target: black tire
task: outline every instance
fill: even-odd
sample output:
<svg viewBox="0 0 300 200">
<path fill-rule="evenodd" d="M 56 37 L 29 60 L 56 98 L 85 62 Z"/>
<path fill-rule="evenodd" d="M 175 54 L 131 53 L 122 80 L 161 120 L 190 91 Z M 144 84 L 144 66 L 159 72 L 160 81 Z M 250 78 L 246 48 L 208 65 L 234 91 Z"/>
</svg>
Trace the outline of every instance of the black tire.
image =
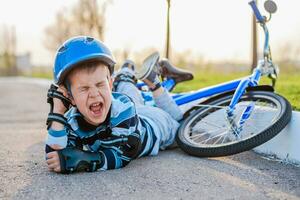
<svg viewBox="0 0 300 200">
<path fill-rule="evenodd" d="M 249 103 L 254 102 L 255 104 L 254 109 L 249 118 L 245 123 L 241 132 L 241 138 L 236 138 L 230 128 L 228 120 L 226 120 L 226 116 L 225 109 L 229 104 L 233 94 L 229 94 L 213 100 L 208 104 L 212 107 L 203 107 L 194 111 L 184 120 L 179 129 L 176 138 L 177 143 L 182 150 L 191 155 L 199 157 L 213 157 L 230 155 L 249 150 L 268 141 L 281 131 L 290 121 L 292 111 L 290 103 L 283 97 L 272 92 L 264 91 L 251 91 L 244 94 L 237 105 L 235 112 L 237 113 L 237 117 Z M 268 116 L 275 114 L 271 121 Z M 256 122 L 256 115 L 259 118 Z M 226 131 L 222 130 L 229 129 Z"/>
</svg>

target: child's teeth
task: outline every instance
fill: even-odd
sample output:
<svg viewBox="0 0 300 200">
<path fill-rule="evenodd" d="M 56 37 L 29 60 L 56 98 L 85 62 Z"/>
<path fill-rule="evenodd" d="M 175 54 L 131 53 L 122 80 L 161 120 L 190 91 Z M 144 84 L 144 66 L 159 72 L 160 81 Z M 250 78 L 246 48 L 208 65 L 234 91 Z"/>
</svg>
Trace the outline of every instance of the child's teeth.
<svg viewBox="0 0 300 200">
<path fill-rule="evenodd" d="M 96 103 L 92 104 L 92 106 L 97 106 L 101 104 L 99 103 Z"/>
</svg>

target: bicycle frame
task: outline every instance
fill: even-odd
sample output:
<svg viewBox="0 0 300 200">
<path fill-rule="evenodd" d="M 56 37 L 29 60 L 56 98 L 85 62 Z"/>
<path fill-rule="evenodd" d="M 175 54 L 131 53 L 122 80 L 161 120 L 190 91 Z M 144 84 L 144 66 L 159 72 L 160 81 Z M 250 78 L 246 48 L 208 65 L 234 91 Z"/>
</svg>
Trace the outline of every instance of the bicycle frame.
<svg viewBox="0 0 300 200">
<path fill-rule="evenodd" d="M 255 105 L 253 104 L 248 105 L 244 110 L 237 124 L 234 121 L 235 116 L 234 115 L 235 106 L 239 101 L 241 97 L 245 92 L 247 87 L 253 87 L 258 85 L 261 76 L 265 75 L 274 76 L 274 80 L 277 76 L 277 68 L 273 65 L 271 55 L 269 43 L 269 33 L 266 24 L 266 22 L 259 12 L 254 1 L 252 1 L 248 3 L 250 4 L 258 20 L 264 31 L 265 36 L 264 47 L 264 59 L 260 60 L 258 66 L 254 69 L 252 74 L 243 78 L 231 81 L 213 86 L 201 89 L 191 93 L 185 94 L 174 94 L 173 98 L 178 106 L 183 105 L 191 102 L 197 100 L 207 97 L 213 96 L 217 94 L 235 90 L 231 101 L 227 109 L 227 118 L 232 128 L 233 133 L 238 137 L 239 133 L 242 129 L 242 126 L 249 117 Z M 168 79 L 162 82 L 162 84 L 168 91 L 175 85 L 175 81 L 172 79 Z M 140 88 L 145 85 L 140 83 L 137 86 Z M 207 107 L 211 107 L 208 104 Z M 273 85 L 275 84 L 273 81 Z"/>
</svg>

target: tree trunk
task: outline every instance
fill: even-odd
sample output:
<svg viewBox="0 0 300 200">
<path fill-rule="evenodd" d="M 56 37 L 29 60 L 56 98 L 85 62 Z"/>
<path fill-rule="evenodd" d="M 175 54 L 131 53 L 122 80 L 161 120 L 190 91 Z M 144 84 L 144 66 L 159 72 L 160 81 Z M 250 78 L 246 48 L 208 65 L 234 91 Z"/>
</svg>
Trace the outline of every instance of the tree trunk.
<svg viewBox="0 0 300 200">
<path fill-rule="evenodd" d="M 167 12 L 167 25 L 166 40 L 166 49 L 165 56 L 168 60 L 170 57 L 170 1 L 172 0 L 167 0 L 168 7 Z"/>
<path fill-rule="evenodd" d="M 252 16 L 252 58 L 251 73 L 253 70 L 257 65 L 257 58 L 258 60 L 257 51 L 257 27 L 256 18 L 254 14 Z"/>
</svg>

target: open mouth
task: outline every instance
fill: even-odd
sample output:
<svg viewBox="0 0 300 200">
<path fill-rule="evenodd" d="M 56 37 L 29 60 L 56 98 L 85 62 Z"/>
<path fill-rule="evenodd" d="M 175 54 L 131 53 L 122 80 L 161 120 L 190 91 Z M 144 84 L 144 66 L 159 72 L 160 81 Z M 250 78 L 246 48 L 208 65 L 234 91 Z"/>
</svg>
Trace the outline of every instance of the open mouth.
<svg viewBox="0 0 300 200">
<path fill-rule="evenodd" d="M 103 103 L 97 102 L 99 103 L 95 103 L 91 104 L 89 108 L 91 112 L 95 115 L 100 115 L 103 107 Z"/>
</svg>

